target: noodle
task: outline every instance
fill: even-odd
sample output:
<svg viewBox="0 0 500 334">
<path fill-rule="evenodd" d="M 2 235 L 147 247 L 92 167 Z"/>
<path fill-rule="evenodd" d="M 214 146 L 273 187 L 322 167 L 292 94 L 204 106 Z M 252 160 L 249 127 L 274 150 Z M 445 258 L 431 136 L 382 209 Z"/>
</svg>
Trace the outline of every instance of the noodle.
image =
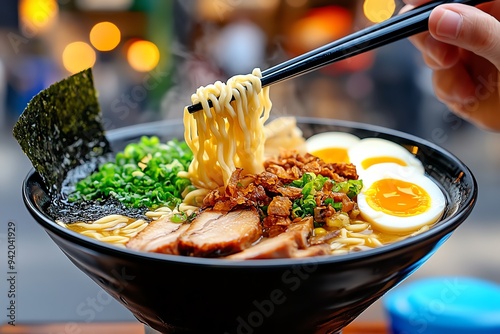
<svg viewBox="0 0 500 334">
<path fill-rule="evenodd" d="M 131 238 L 135 236 L 149 224 L 143 219 L 134 220 L 122 215 L 108 215 L 97 220 L 92 223 L 78 222 L 70 224 L 65 224 L 59 221 L 58 224 L 64 227 L 69 228 L 91 238 L 119 246 L 124 246 Z"/>
<path fill-rule="evenodd" d="M 252 74 L 234 76 L 225 84 L 219 81 L 214 84 L 199 88 L 192 98 L 193 104 L 201 103 L 203 107 L 202 111 L 191 114 L 184 109 L 185 140 L 192 151 L 194 156 L 188 172 L 181 175 L 189 178 L 195 187 L 212 190 L 227 184 L 230 177 L 236 168 L 242 168 L 245 174 L 255 174 L 263 171 L 265 133 L 264 124 L 268 118 L 272 106 L 269 96 L 269 88 L 262 88 L 260 79 L 261 74 L 259 69 L 255 69 Z M 209 107 L 209 100 L 212 104 L 213 108 Z M 230 101 L 234 96 L 234 102 Z"/>
<path fill-rule="evenodd" d="M 373 248 L 382 246 L 383 244 L 375 237 L 371 237 L 367 239 L 367 246 L 373 247 Z"/>
<path fill-rule="evenodd" d="M 369 227 L 368 223 L 359 223 L 355 224 L 350 224 L 344 227 L 348 230 L 352 232 L 360 232 L 364 231 Z"/>
<path fill-rule="evenodd" d="M 194 207 L 198 208 L 202 205 L 204 197 L 209 193 L 208 189 L 196 189 L 186 194 L 181 205 L 185 207 L 185 208 Z M 182 211 L 185 211 L 180 208 L 178 208 Z"/>
<path fill-rule="evenodd" d="M 146 216 L 149 218 L 154 219 L 159 219 L 164 216 L 168 214 L 169 216 L 172 211 L 173 210 L 167 207 L 160 207 L 153 211 L 150 211 L 146 212 Z"/>
</svg>

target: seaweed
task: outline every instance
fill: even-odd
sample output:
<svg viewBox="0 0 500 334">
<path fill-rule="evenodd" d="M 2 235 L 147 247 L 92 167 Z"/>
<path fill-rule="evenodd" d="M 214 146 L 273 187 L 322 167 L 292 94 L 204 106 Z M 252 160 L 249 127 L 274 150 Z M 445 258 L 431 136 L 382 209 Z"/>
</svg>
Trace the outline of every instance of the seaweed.
<svg viewBox="0 0 500 334">
<path fill-rule="evenodd" d="M 89 68 L 60 81 L 43 90 L 32 98 L 16 123 L 13 130 L 14 136 L 38 173 L 42 178 L 51 196 L 58 196 L 65 178 L 70 170 L 88 161 L 99 157 L 112 151 L 110 145 L 106 138 L 91 69 Z"/>
<path fill-rule="evenodd" d="M 65 201 L 57 200 L 53 201 L 47 209 L 47 213 L 56 220 L 68 224 L 76 222 L 82 222 L 91 223 L 107 215 L 112 214 L 123 215 L 132 218 L 139 219 L 150 220 L 145 214 L 148 208 L 131 208 L 124 205 L 124 204 L 113 198 L 107 198 L 99 201 L 82 201 L 71 203 Z"/>
</svg>

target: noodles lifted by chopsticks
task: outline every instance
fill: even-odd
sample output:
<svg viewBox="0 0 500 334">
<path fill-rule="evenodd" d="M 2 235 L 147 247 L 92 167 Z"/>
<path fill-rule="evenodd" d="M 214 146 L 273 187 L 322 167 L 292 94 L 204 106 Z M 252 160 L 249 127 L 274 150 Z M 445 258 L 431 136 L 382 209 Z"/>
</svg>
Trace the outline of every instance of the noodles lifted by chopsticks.
<svg viewBox="0 0 500 334">
<path fill-rule="evenodd" d="M 192 151 L 194 157 L 188 171 L 184 176 L 189 178 L 194 186 L 205 189 L 214 189 L 227 184 L 231 175 L 236 168 L 242 168 L 245 174 L 255 174 L 263 171 L 265 137 L 264 124 L 268 118 L 272 105 L 269 96 L 269 88 L 262 88 L 260 79 L 261 74 L 259 69 L 255 69 L 251 74 L 234 76 L 225 84 L 219 81 L 205 87 L 200 87 L 192 97 L 192 104 L 201 103 L 204 110 L 191 115 L 186 108 L 184 112 L 185 140 Z M 210 100 L 213 107 L 208 106 Z"/>
</svg>

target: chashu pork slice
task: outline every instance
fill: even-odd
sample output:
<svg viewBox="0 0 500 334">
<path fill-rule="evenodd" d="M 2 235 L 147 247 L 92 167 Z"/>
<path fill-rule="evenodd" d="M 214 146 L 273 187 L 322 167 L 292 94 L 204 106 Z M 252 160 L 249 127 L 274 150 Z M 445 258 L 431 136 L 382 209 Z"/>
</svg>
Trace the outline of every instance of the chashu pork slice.
<svg viewBox="0 0 500 334">
<path fill-rule="evenodd" d="M 331 251 L 330 246 L 329 244 L 321 244 L 319 245 L 314 245 L 309 247 L 305 249 L 299 249 L 295 251 L 292 257 L 297 258 L 303 258 L 307 257 L 320 256 L 331 255 Z"/>
<path fill-rule="evenodd" d="M 300 233 L 296 232 L 285 232 L 273 237 L 262 241 L 256 245 L 238 253 L 226 257 L 227 259 L 238 260 L 263 259 L 291 258 L 298 248 L 298 242 L 300 238 Z"/>
<path fill-rule="evenodd" d="M 188 256 L 207 257 L 216 257 L 223 256 L 239 252 L 249 247 L 262 236 L 262 229 L 258 212 L 253 208 L 237 210 L 226 212 L 210 210 L 205 210 L 194 219 L 187 230 L 180 235 L 178 242 L 178 246 L 179 254 Z"/>
<path fill-rule="evenodd" d="M 309 244 L 309 238 L 312 234 L 314 227 L 313 217 L 306 217 L 300 220 L 292 222 L 288 227 L 286 232 L 296 232 L 299 234 L 297 240 L 299 249 L 307 248 Z"/>
<path fill-rule="evenodd" d="M 308 217 L 296 222 L 291 223 L 285 232 L 280 234 L 279 235 L 262 241 L 254 246 L 243 251 L 226 257 L 228 259 L 239 260 L 262 259 L 292 258 L 293 257 L 303 257 L 319 255 L 323 255 L 323 249 L 317 248 L 307 251 L 308 243 L 307 239 L 311 235 L 313 228 L 313 221 L 312 217 Z"/>
<path fill-rule="evenodd" d="M 185 224 L 174 223 L 170 221 L 170 215 L 151 222 L 147 227 L 134 237 L 130 239 L 126 245 L 127 248 L 143 251 L 170 254 L 178 254 L 177 247 L 177 241 L 179 236 L 188 229 L 189 225 Z"/>
</svg>

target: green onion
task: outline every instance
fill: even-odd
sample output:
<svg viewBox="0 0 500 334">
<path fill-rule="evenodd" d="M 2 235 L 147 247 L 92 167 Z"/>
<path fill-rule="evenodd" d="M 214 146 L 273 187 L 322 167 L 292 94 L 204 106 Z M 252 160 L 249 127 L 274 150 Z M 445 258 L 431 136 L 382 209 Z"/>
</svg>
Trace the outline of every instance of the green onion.
<svg viewBox="0 0 500 334">
<path fill-rule="evenodd" d="M 313 173 L 305 173 L 301 178 L 290 183 L 289 186 L 297 187 L 302 189 L 302 197 L 293 201 L 292 206 L 292 217 L 295 218 L 299 217 L 301 218 L 314 215 L 314 210 L 317 206 L 315 195 L 317 191 L 321 191 L 326 183 L 328 182 L 332 183 L 332 192 L 341 192 L 347 194 L 348 197 L 352 199 L 361 191 L 363 185 L 361 180 L 350 180 L 342 182 L 336 182 L 322 175 L 316 175 Z M 333 198 L 327 198 L 322 205 L 330 205 L 337 211 L 342 210 L 342 202 L 334 202 Z"/>
<path fill-rule="evenodd" d="M 186 221 L 187 221 L 187 214 L 183 212 L 177 212 L 179 213 L 175 213 L 170 219 L 172 222 L 177 223 L 182 223 Z"/>
<path fill-rule="evenodd" d="M 74 191 L 69 197 L 69 201 L 90 200 L 101 200 L 112 196 L 129 207 L 146 207 L 152 209 L 162 206 L 173 208 L 182 202 L 182 192 L 191 186 L 189 179 L 178 177 L 179 171 L 187 171 L 193 155 L 186 143 L 172 140 L 162 144 L 157 136 L 148 137 L 143 136 L 138 143 L 128 144 L 122 152 L 117 153 L 113 162 L 108 162 L 101 166 L 99 170 L 77 183 Z"/>
</svg>

